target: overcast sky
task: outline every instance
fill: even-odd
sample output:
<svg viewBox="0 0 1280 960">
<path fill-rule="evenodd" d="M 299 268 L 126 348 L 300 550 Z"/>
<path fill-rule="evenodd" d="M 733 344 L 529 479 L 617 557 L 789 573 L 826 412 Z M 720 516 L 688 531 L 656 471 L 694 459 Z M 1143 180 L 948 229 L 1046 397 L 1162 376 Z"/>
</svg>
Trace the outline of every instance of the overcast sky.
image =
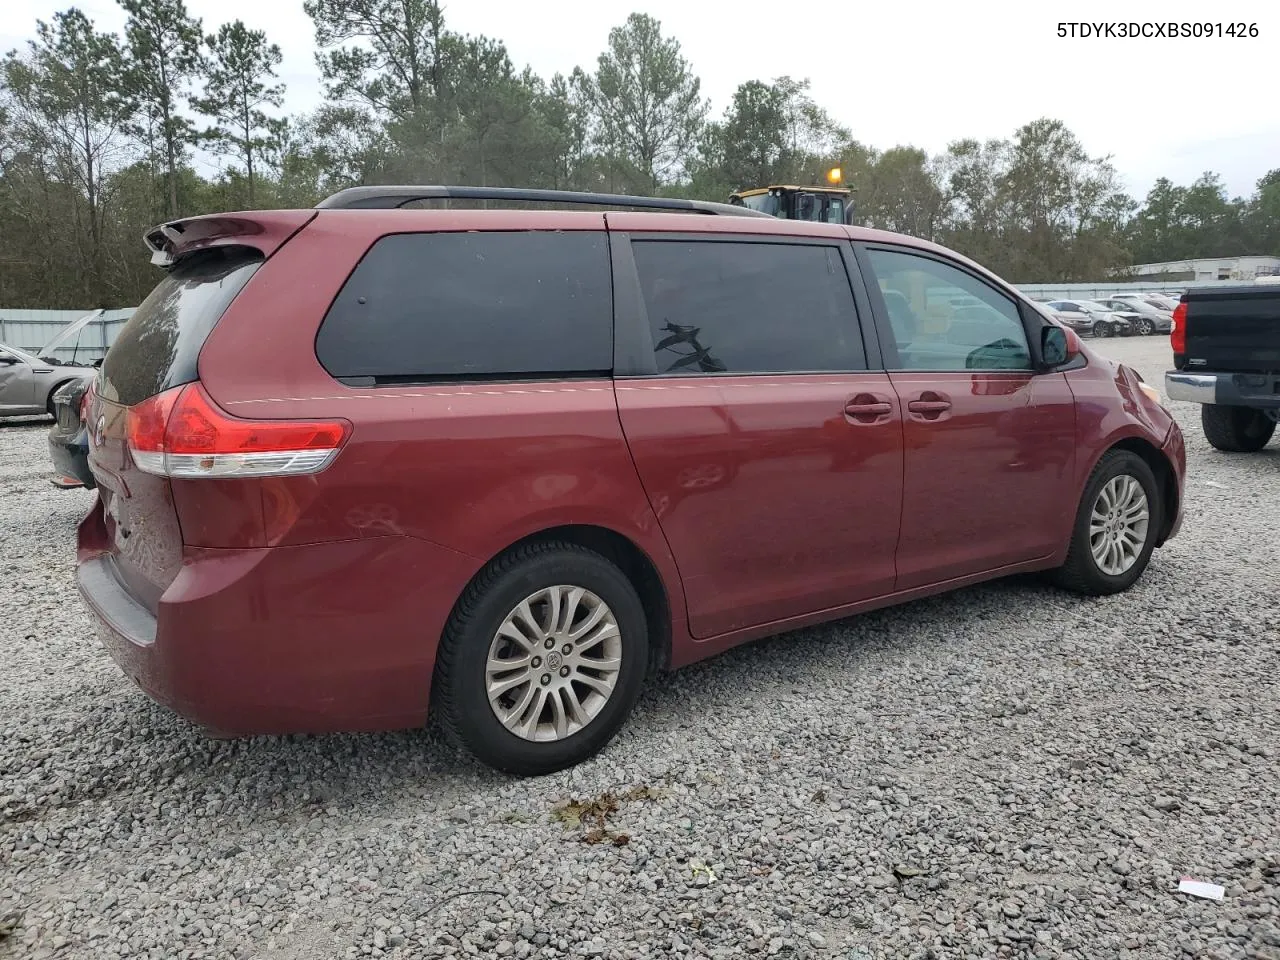
<svg viewBox="0 0 1280 960">
<path fill-rule="evenodd" d="M 1127 189 L 1140 199 L 1161 174 L 1186 185 L 1208 168 L 1221 173 L 1232 195 L 1251 193 L 1258 177 L 1280 164 L 1280 87 L 1275 78 L 1280 51 L 1280 3 L 1248 0 L 1217 4 L 1176 0 L 1077 0 L 1048 4 L 947 0 L 790 4 L 687 0 L 456 0 L 445 7 L 450 29 L 501 38 L 519 67 L 527 63 L 546 78 L 579 65 L 590 68 L 606 44 L 608 31 L 635 9 L 655 16 L 680 42 L 718 116 L 741 81 L 785 75 L 811 79 L 813 96 L 860 140 L 879 148 L 911 143 L 935 154 L 960 137 L 1008 137 L 1023 123 L 1045 115 L 1063 120 L 1093 155 L 1111 155 Z M 314 62 L 314 32 L 299 0 L 186 0 L 190 11 L 209 30 L 239 17 L 282 47 L 290 113 L 311 110 L 324 96 Z M 1238 39 L 1059 39 L 1058 21 L 1203 21 L 1211 15 L 1258 26 L 1259 37 Z M 0 51 L 22 45 L 33 35 L 35 22 L 71 5 L 49 0 L 0 0 Z M 83 0 L 78 5 L 103 29 L 122 29 L 124 14 L 113 0 Z"/>
</svg>

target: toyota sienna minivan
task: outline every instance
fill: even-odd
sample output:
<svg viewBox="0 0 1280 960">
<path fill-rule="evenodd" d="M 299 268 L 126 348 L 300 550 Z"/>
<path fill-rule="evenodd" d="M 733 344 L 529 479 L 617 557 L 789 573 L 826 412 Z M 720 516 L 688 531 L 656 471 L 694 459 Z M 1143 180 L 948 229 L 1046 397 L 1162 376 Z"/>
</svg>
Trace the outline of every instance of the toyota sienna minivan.
<svg viewBox="0 0 1280 960">
<path fill-rule="evenodd" d="M 625 721 L 646 678 L 753 639 L 1017 573 L 1041 571 L 1080 595 L 1125 591 L 1180 525 L 1185 457 L 1181 433 L 1154 390 L 1131 368 L 1103 359 L 983 267 L 927 241 L 857 227 L 780 220 L 735 207 L 670 200 L 482 188 L 366 187 L 342 191 L 312 210 L 228 213 L 165 223 L 146 237 L 163 275 L 108 352 L 85 408 L 97 500 L 79 528 L 77 582 L 112 657 L 154 699 L 221 735 L 420 727 L 430 716 L 482 761 L 507 772 L 535 775 L 575 764 L 602 748 Z M 404 209 L 406 203 L 453 198 L 550 201 L 588 209 Z"/>
</svg>

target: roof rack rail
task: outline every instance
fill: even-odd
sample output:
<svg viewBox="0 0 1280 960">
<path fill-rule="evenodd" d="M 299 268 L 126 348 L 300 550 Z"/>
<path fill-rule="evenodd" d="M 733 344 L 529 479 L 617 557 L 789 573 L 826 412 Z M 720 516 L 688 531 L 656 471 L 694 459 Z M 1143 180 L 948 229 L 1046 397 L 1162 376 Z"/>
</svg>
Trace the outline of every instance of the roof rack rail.
<svg viewBox="0 0 1280 960">
<path fill-rule="evenodd" d="M 365 186 L 348 188 L 333 194 L 317 204 L 317 209 L 396 209 L 414 201 L 456 199 L 514 201 L 612 206 L 716 215 L 766 217 L 770 215 L 746 207 L 722 203 L 673 198 L 659 198 L 545 189 L 434 185 L 415 186 L 405 185 Z"/>
</svg>

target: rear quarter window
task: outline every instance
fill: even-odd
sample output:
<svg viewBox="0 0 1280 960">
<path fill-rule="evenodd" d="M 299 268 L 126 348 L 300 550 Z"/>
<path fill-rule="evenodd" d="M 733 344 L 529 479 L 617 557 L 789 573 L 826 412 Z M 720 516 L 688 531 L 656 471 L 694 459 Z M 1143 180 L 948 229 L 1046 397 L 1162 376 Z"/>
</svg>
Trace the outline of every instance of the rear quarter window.
<svg viewBox="0 0 1280 960">
<path fill-rule="evenodd" d="M 344 285 L 321 324 L 316 343 L 317 359 L 334 378 L 393 382 L 446 379 L 515 379 L 607 374 L 612 368 L 612 291 L 607 239 L 603 232 L 509 232 L 400 234 L 384 237 L 371 248 Z"/>
<path fill-rule="evenodd" d="M 259 253 L 241 248 L 223 248 L 196 255 L 175 265 L 133 313 L 108 351 L 102 365 L 103 397 L 124 405 L 134 405 L 169 388 L 197 380 L 198 354 L 222 315 L 263 261 Z"/>
</svg>

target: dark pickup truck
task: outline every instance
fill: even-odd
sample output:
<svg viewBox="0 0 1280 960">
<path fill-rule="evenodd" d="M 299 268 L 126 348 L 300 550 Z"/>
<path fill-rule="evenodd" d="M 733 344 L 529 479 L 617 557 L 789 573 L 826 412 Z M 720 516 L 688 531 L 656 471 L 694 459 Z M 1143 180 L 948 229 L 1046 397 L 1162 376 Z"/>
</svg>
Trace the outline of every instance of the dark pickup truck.
<svg viewBox="0 0 1280 960">
<path fill-rule="evenodd" d="M 1202 429 L 1209 443 L 1218 449 L 1237 453 L 1261 450 L 1273 436 L 1280 411 L 1280 284 L 1259 283 L 1187 290 L 1174 313 L 1171 337 L 1175 369 L 1165 374 L 1166 392 L 1171 399 L 1202 403 Z"/>
</svg>

